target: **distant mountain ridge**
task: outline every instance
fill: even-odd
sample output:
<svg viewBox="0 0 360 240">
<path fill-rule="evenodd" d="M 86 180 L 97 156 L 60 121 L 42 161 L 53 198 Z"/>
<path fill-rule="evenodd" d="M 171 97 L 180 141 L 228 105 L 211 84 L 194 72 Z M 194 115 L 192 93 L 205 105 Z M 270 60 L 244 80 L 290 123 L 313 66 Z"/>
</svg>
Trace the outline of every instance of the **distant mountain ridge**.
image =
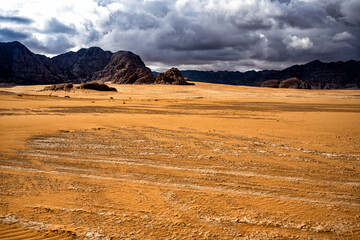
<svg viewBox="0 0 360 240">
<path fill-rule="evenodd" d="M 0 43 L 0 83 L 31 84 L 53 84 L 70 82 L 77 83 L 95 81 L 109 81 L 120 84 L 179 84 L 186 85 L 186 80 L 176 74 L 170 74 L 173 79 L 162 75 L 156 80 L 151 71 L 144 63 L 139 56 L 129 51 L 120 51 L 113 53 L 109 51 L 105 51 L 98 47 L 93 47 L 86 49 L 81 49 L 76 52 L 68 52 L 51 58 L 41 55 L 33 53 L 18 41 L 7 43 Z M 303 65 L 295 65 L 280 71 L 272 70 L 239 72 L 225 71 L 214 72 L 212 71 L 197 71 L 195 70 L 183 71 L 179 74 L 194 81 L 237 85 L 259 86 L 264 82 L 268 80 L 277 80 L 282 81 L 291 78 L 298 78 L 313 88 L 322 89 L 351 88 L 360 88 L 360 61 L 351 60 L 346 62 L 336 62 L 326 63 L 316 60 Z"/>
<path fill-rule="evenodd" d="M 205 71 L 187 70 L 181 71 L 184 77 L 191 79 L 193 81 L 236 85 L 259 86 L 264 82 L 268 80 L 277 80 L 282 81 L 291 78 L 299 78 L 309 85 L 314 89 L 332 89 L 355 88 L 360 88 L 360 61 L 356 61 L 352 60 L 344 62 L 334 62 L 326 63 L 316 60 L 303 65 L 295 65 L 280 71 L 272 70 L 240 72 L 224 71 L 215 72 L 211 71 Z"/>
</svg>

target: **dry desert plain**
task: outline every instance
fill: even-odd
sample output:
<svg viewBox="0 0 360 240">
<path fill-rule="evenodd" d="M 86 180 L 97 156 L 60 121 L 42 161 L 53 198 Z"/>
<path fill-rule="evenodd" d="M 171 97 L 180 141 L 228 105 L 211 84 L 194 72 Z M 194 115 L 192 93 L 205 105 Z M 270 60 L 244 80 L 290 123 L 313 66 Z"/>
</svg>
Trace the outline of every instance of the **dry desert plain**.
<svg viewBox="0 0 360 240">
<path fill-rule="evenodd" d="M 193 86 L 137 85 L 113 85 L 119 92 L 102 92 L 79 90 L 67 92 L 38 91 L 45 86 L 27 86 L 1 87 L 0 97 L 0 239 L 221 239 L 360 239 L 360 90 L 302 90 L 258 88 L 197 83 Z"/>
</svg>

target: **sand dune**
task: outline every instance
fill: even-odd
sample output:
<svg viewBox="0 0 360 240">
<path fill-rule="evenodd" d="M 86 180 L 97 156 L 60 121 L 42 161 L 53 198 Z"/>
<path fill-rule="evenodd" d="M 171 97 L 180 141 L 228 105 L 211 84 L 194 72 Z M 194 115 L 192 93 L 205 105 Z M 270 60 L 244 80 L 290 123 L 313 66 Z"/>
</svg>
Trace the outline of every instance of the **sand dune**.
<svg viewBox="0 0 360 240">
<path fill-rule="evenodd" d="M 360 237 L 360 143 L 360 92 L 356 90 L 338 90 L 324 91 L 256 88 L 199 83 L 195 86 L 113 85 L 119 92 L 109 93 L 78 90 L 67 92 L 38 91 L 44 86 L 18 86 L 1 89 L 0 100 L 0 174 L 1 178 L 0 217 L 1 222 L 0 237 L 41 239 L 48 235 L 51 240 L 78 237 L 90 239 L 248 239 L 310 239 L 354 239 Z"/>
</svg>

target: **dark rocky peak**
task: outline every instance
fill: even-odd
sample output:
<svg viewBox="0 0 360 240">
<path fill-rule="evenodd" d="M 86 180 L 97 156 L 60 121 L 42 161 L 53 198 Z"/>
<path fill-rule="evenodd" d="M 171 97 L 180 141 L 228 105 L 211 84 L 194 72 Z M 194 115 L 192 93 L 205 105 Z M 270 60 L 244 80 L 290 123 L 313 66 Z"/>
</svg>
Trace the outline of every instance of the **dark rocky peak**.
<svg viewBox="0 0 360 240">
<path fill-rule="evenodd" d="M 139 56 L 129 51 L 119 51 L 113 54 L 109 62 L 104 69 L 94 74 L 93 80 L 110 81 L 113 83 L 124 84 L 148 84 L 154 82 L 154 77 L 150 69 L 146 67 L 144 63 Z"/>
<path fill-rule="evenodd" d="M 72 81 L 77 82 L 82 82 L 88 81 L 92 79 L 94 73 L 103 69 L 111 59 L 112 53 L 109 51 L 105 51 L 98 47 L 92 47 L 87 49 L 83 48 L 76 52 L 70 52 L 56 56 L 52 60 L 60 69 L 66 77 Z"/>
<path fill-rule="evenodd" d="M 32 53 L 32 52 L 19 42 L 12 42 L 8 43 L 0 43 L 0 82 L 8 82 L 20 84 L 41 84 L 48 83 L 63 82 L 66 80 L 57 67 L 53 65 L 50 58 L 45 56 Z"/>
<path fill-rule="evenodd" d="M 105 51 L 102 49 L 98 47 L 91 47 L 87 49 L 85 48 L 83 48 L 81 49 L 76 52 L 78 56 L 78 57 L 91 56 L 96 56 L 104 54 L 113 54 L 109 51 Z"/>
<path fill-rule="evenodd" d="M 31 54 L 31 51 L 25 46 L 19 42 L 17 41 L 13 41 L 15 42 L 1 43 L 0 44 L 0 50 L 3 51 L 10 52 L 19 51 L 19 52 Z"/>
<path fill-rule="evenodd" d="M 116 65 L 119 69 L 120 68 L 124 67 L 128 65 L 133 65 L 137 67 L 146 67 L 144 63 L 139 56 L 129 51 L 119 51 L 115 53 L 114 53 L 111 59 L 111 63 L 112 65 Z"/>
<path fill-rule="evenodd" d="M 36 55 L 36 54 L 33 53 L 26 47 L 19 42 L 17 41 L 13 42 L 7 43 L 0 43 L 0 53 L 1 57 L 10 58 L 16 61 L 22 58 L 32 57 Z"/>
<path fill-rule="evenodd" d="M 324 63 L 319 60 L 316 60 L 312 61 L 308 63 L 305 64 L 305 66 L 310 65 L 315 65 L 320 66 L 318 65 L 323 65 Z"/>
</svg>

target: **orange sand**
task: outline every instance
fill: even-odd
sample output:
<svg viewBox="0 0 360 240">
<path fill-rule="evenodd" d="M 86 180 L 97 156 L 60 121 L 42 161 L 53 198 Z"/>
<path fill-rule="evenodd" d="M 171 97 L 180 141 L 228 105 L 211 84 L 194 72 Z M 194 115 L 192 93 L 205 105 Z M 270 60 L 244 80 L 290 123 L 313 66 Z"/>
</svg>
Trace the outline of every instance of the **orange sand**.
<svg viewBox="0 0 360 240">
<path fill-rule="evenodd" d="M 26 234 L 34 234 L 33 239 L 43 239 L 47 230 L 58 237 L 98 239 L 245 239 L 310 239 L 355 239 L 360 237 L 360 90 L 301 90 L 256 88 L 198 83 L 194 86 L 123 85 L 113 85 L 119 91 L 109 93 L 79 90 L 68 92 L 39 91 L 45 86 L 20 86 L 0 89 L 0 179 L 1 183 L 0 210 L 0 238 L 23 239 Z"/>
</svg>

